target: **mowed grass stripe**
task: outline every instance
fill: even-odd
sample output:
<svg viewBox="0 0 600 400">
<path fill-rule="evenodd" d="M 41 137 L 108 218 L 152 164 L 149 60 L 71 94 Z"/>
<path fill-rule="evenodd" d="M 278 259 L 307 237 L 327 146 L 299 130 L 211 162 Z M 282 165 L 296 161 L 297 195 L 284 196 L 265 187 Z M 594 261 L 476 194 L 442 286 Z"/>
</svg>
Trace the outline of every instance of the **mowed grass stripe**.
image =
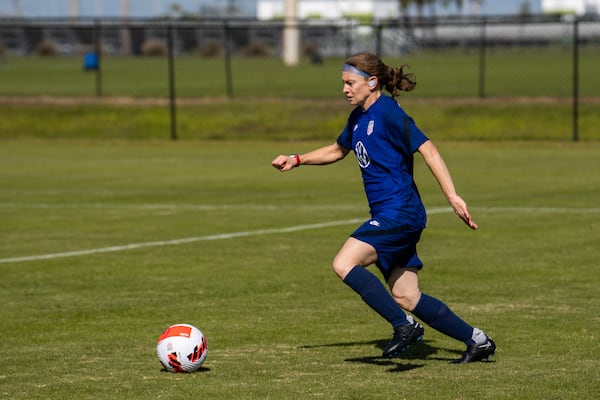
<svg viewBox="0 0 600 400">
<path fill-rule="evenodd" d="M 66 252 L 0 259 L 0 263 L 12 263 L 60 258 L 125 251 L 151 247 L 171 246 L 205 241 L 222 240 L 244 237 L 294 232 L 353 224 L 363 222 L 363 218 L 356 218 L 338 221 L 331 221 L 280 228 L 265 229 L 199 236 L 176 239 L 128 244 Z M 519 212 L 532 213 L 536 212 L 547 213 L 595 213 L 600 212 L 600 208 L 568 208 L 546 207 L 477 207 L 476 210 L 480 212 Z M 427 213 L 430 215 L 453 211 L 448 207 L 431 208 Z M 249 205 L 224 205 L 220 206 L 216 205 L 210 206 L 205 207 L 231 208 L 240 209 L 247 208 Z M 271 209 L 279 206 L 261 206 Z M 160 207 L 180 207 L 175 205 L 171 206 L 165 205 Z M 158 207 L 156 204 L 151 207 Z"/>
</svg>

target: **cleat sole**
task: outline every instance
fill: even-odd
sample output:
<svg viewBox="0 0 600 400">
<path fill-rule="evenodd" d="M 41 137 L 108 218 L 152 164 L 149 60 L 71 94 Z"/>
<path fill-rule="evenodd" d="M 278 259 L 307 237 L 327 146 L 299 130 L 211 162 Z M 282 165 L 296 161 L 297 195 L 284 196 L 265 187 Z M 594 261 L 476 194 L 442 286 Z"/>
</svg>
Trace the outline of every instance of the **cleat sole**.
<svg viewBox="0 0 600 400">
<path fill-rule="evenodd" d="M 408 350 L 411 346 L 412 345 L 409 345 L 405 347 L 396 352 L 393 353 L 387 356 L 387 358 L 393 358 L 398 356 L 402 353 Z M 417 341 L 421 341 L 423 337 L 423 335 L 422 335 L 418 337 L 415 342 Z"/>
</svg>

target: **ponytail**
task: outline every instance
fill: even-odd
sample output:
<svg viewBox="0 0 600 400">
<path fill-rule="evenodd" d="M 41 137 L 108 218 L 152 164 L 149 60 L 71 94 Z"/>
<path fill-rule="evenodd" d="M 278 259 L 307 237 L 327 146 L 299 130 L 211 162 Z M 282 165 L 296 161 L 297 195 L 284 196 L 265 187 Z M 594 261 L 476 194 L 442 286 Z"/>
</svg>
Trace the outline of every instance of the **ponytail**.
<svg viewBox="0 0 600 400">
<path fill-rule="evenodd" d="M 391 93 L 392 97 L 395 97 L 399 94 L 398 91 L 404 91 L 408 92 L 413 90 L 416 85 L 416 77 L 414 73 L 410 72 L 405 72 L 404 70 L 410 67 L 407 65 L 403 65 L 399 68 L 395 68 L 386 66 L 385 76 L 383 81 L 385 89 Z"/>
</svg>

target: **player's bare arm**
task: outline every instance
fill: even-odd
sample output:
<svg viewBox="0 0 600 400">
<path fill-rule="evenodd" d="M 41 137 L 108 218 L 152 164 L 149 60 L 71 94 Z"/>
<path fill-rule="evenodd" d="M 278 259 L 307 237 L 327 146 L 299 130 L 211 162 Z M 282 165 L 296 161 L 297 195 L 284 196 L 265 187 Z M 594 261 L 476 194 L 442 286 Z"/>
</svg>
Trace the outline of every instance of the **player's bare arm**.
<svg viewBox="0 0 600 400">
<path fill-rule="evenodd" d="M 439 184 L 442 191 L 455 212 L 471 229 L 477 229 L 477 225 L 472 219 L 467 207 L 466 203 L 457 193 L 447 166 L 437 148 L 431 141 L 427 141 L 420 146 L 418 150 L 423 157 L 427 165 Z"/>
<path fill-rule="evenodd" d="M 301 155 L 280 155 L 273 160 L 272 163 L 273 167 L 283 172 L 289 170 L 302 164 L 305 165 L 324 165 L 333 163 L 342 159 L 349 153 L 349 149 L 346 149 L 337 143 L 333 143 L 333 144 L 325 146 Z"/>
</svg>

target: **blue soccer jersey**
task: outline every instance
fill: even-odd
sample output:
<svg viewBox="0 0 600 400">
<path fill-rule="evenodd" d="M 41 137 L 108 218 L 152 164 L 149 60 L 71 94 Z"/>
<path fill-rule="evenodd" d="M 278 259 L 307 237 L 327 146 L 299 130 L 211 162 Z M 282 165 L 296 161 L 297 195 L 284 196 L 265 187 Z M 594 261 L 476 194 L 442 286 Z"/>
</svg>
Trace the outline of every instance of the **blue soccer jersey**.
<svg viewBox="0 0 600 400">
<path fill-rule="evenodd" d="M 372 216 L 379 216 L 392 219 L 400 225 L 407 225 L 424 228 L 426 221 L 425 209 L 413 180 L 412 171 L 412 154 L 428 139 L 393 98 L 383 95 L 364 112 L 359 106 L 350 114 L 345 128 L 337 139 L 337 143 L 342 147 L 353 150 L 360 166 L 365 190 Z M 407 126 L 411 134 L 404 135 Z"/>
</svg>

